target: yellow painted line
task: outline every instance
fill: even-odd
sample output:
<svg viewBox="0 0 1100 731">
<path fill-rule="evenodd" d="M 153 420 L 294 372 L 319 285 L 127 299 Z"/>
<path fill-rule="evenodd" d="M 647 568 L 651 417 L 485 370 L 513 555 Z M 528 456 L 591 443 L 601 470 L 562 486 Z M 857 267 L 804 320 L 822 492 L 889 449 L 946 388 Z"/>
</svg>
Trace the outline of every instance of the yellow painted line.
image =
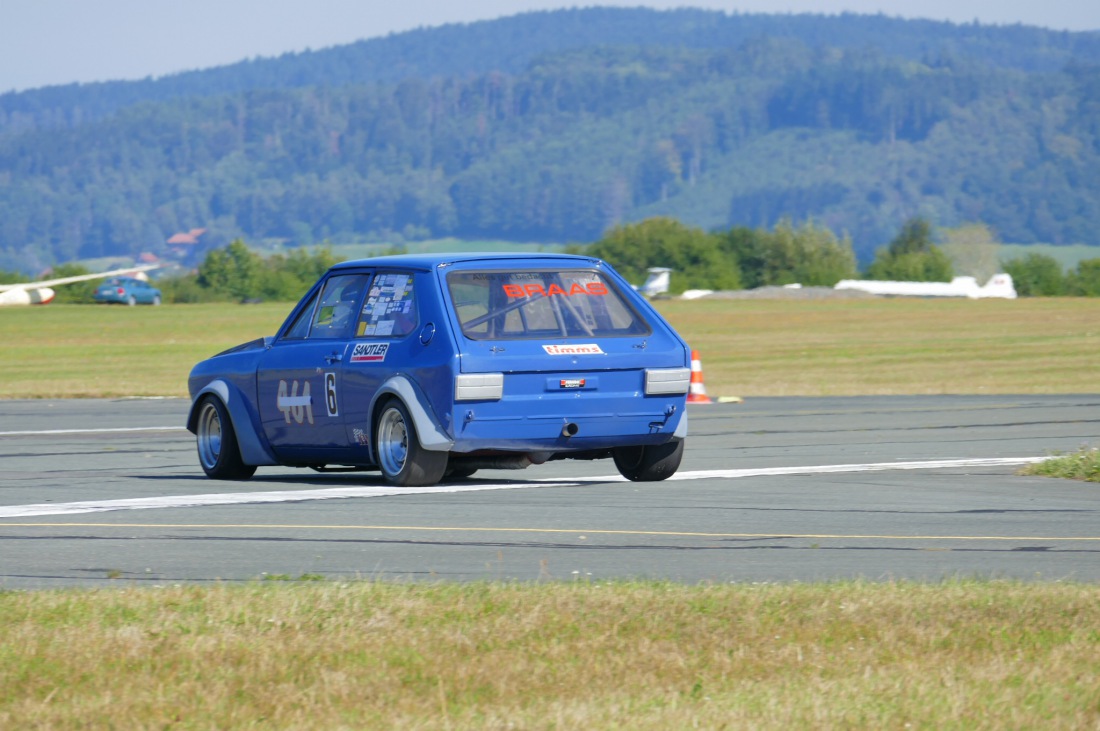
<svg viewBox="0 0 1100 731">
<path fill-rule="evenodd" d="M 63 523 L 20 522 L 16 523 L 0 523 L 0 528 L 98 528 L 153 529 L 204 529 L 277 530 L 381 531 L 446 532 L 463 533 L 517 533 L 590 535 L 708 538 L 834 539 L 914 540 L 919 541 L 982 541 L 1089 542 L 1100 541 L 1100 536 L 980 536 L 934 535 L 757 533 L 718 533 L 702 532 L 589 529 L 497 527 L 345 525 L 281 524 L 188 524 L 96 523 L 67 522 Z"/>
</svg>

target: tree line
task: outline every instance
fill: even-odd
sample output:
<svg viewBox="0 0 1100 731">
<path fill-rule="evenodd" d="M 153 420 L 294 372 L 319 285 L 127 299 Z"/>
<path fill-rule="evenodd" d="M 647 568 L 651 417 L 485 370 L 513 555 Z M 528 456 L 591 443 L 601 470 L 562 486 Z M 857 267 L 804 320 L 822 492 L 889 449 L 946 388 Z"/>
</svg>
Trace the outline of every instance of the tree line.
<svg viewBox="0 0 1100 731">
<path fill-rule="evenodd" d="M 1100 257 L 1082 261 L 1067 272 L 1051 257 L 1033 252 L 1007 261 L 999 259 L 999 244 L 986 226 L 974 225 L 939 231 L 923 218 L 907 220 L 888 245 L 878 249 L 872 262 L 860 271 L 850 240 L 813 221 L 797 225 L 784 220 L 771 229 L 740 227 L 708 232 L 672 219 L 659 217 L 616 227 L 591 244 L 566 246 L 565 252 L 605 259 L 633 284 L 643 284 L 650 267 L 672 268 L 670 292 L 675 295 L 689 289 L 734 290 L 790 285 L 832 287 L 842 279 L 921 281 L 949 281 L 958 273 L 977 277 L 981 284 L 999 270 L 1012 275 L 1019 296 L 1100 296 Z M 264 258 L 239 239 L 207 252 L 195 271 L 156 279 L 166 303 L 278 301 L 297 301 L 338 259 L 328 246 L 298 249 Z M 96 282 L 84 282 L 58 288 L 57 302 L 90 302 Z M 85 267 L 66 263 L 52 273 L 57 277 L 88 273 Z M 26 281 L 16 273 L 0 271 L 0 283 Z M 391 247 L 382 254 L 403 254 L 403 247 Z"/>
<path fill-rule="evenodd" d="M 927 219 L 917 217 L 906 221 L 888 244 L 876 250 L 874 258 L 861 272 L 849 239 L 838 237 L 828 228 L 810 221 L 798 226 L 786 220 L 770 229 L 740 227 L 709 232 L 663 217 L 615 228 L 591 246 L 568 248 L 573 253 L 584 253 L 605 259 L 633 283 L 640 284 L 651 266 L 673 268 L 670 291 L 675 294 L 690 289 L 734 290 L 793 284 L 831 287 L 843 279 L 946 282 L 958 274 L 976 277 L 982 285 L 999 270 L 1011 274 L 1019 296 L 1100 296 L 1100 258 L 1084 260 L 1066 272 L 1053 257 L 1033 252 L 1007 261 L 999 258 L 999 244 L 986 226 L 969 225 L 938 232 Z"/>
<path fill-rule="evenodd" d="M 1076 36 L 981 28 L 958 31 L 955 46 L 943 46 L 930 26 L 889 23 L 903 56 L 884 46 L 842 47 L 823 29 L 848 27 L 869 38 L 876 20 L 800 18 L 797 34 L 775 19 L 759 26 L 772 31 L 720 43 L 723 14 L 682 14 L 606 15 L 638 23 L 635 38 L 648 39 L 671 27 L 681 39 L 702 27 L 712 41 L 556 48 L 493 68 L 395 77 L 375 74 L 373 56 L 342 55 L 349 67 L 327 78 L 315 72 L 321 56 L 282 60 L 279 67 L 302 83 L 292 87 L 228 81 L 225 70 L 209 72 L 215 94 L 186 92 L 147 96 L 134 86 L 129 103 L 52 123 L 46 109 L 66 110 L 64 90 L 56 89 L 40 109 L 21 95 L 0 101 L 0 267 L 31 271 L 68 260 L 164 251 L 169 235 L 201 226 L 216 247 L 237 239 L 295 247 L 329 241 L 397 242 L 446 236 L 548 242 L 591 241 L 624 224 L 665 216 L 705 229 L 773 229 L 784 220 L 815 220 L 845 234 L 862 264 L 908 219 L 918 214 L 945 228 L 982 220 L 1009 242 L 1100 243 L 1100 54 Z M 446 36 L 516 44 L 490 26 L 448 28 Z M 533 35 L 563 20 L 550 12 L 515 21 Z M 1060 65 L 1039 62 L 1043 52 L 1058 56 Z"/>
</svg>

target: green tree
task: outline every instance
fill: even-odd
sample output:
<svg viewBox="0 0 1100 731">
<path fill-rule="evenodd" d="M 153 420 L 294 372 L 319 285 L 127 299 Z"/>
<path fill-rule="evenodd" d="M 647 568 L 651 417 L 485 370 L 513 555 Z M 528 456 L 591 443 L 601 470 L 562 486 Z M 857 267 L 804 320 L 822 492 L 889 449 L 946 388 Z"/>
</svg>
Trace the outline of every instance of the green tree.
<svg viewBox="0 0 1100 731">
<path fill-rule="evenodd" d="M 943 251 L 932 242 L 932 226 L 923 217 L 908 220 L 888 247 L 879 249 L 874 260 L 867 270 L 865 278 L 879 280 L 922 281 L 950 281 L 954 276 L 951 262 Z"/>
<path fill-rule="evenodd" d="M 615 227 L 586 251 L 590 254 L 605 259 L 629 280 L 639 285 L 645 278 L 647 269 L 651 267 L 667 267 L 673 270 L 670 286 L 671 291 L 678 292 L 691 288 L 721 290 L 742 288 L 736 261 L 724 255 L 717 237 L 669 218 L 651 218 L 639 223 Z"/>
<path fill-rule="evenodd" d="M 297 301 L 331 266 L 339 260 L 326 245 L 311 251 L 303 248 L 294 250 L 286 255 L 276 255 L 265 260 L 258 274 L 254 296 L 267 300 L 282 301 Z"/>
<path fill-rule="evenodd" d="M 1036 253 L 1029 253 L 1025 257 L 1013 259 L 1003 263 L 1003 270 L 1011 276 L 1017 293 L 1020 297 L 1043 296 L 1058 296 L 1066 293 L 1066 279 L 1061 266 L 1053 257 Z"/>
<path fill-rule="evenodd" d="M 747 287 L 776 286 L 798 283 L 808 286 L 832 286 L 842 279 L 854 277 L 857 271 L 855 256 L 849 239 L 839 240 L 832 231 L 809 221 L 797 228 L 789 221 L 783 220 L 771 231 L 736 227 L 718 236 L 721 247 L 728 256 L 739 263 L 742 283 Z"/>
<path fill-rule="evenodd" d="M 236 239 L 226 247 L 210 251 L 198 268 L 198 282 L 200 286 L 218 294 L 239 300 L 254 298 L 260 296 L 260 277 L 263 264 L 261 257 L 250 250 L 241 239 Z"/>
<path fill-rule="evenodd" d="M 768 263 L 765 239 L 769 236 L 767 231 L 743 226 L 736 226 L 727 231 L 716 234 L 717 241 L 726 258 L 738 264 L 742 285 L 746 288 L 755 288 L 766 284 Z"/>
<path fill-rule="evenodd" d="M 832 286 L 842 279 L 854 277 L 856 273 L 855 256 L 849 240 L 838 240 L 833 232 L 826 228 L 817 226 L 809 221 L 797 229 L 788 221 L 782 221 L 775 228 L 769 237 L 765 237 L 765 255 L 770 261 L 769 268 L 772 280 L 767 284 L 785 284 L 798 283 L 808 286 Z"/>
<path fill-rule="evenodd" d="M 1067 276 L 1066 288 L 1069 295 L 1079 296 L 1100 297 L 1100 258 L 1081 260 L 1075 269 L 1071 270 Z"/>
</svg>

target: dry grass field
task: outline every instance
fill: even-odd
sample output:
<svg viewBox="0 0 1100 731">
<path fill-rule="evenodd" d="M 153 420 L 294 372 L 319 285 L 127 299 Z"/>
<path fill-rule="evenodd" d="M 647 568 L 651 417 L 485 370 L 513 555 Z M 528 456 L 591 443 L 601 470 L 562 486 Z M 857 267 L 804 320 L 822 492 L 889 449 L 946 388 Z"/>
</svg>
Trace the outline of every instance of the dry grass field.
<svg viewBox="0 0 1100 731">
<path fill-rule="evenodd" d="M 1057 298 L 1007 301 L 923 300 L 665 300 L 657 306 L 700 354 L 708 394 L 740 396 L 974 393 L 1088 393 L 1100 390 L 1100 299 Z M 292 307 L 284 302 L 255 305 L 180 305 L 132 308 L 79 305 L 9 308 L 0 311 L 0 398 L 186 395 L 186 376 L 195 362 L 235 344 L 274 333 Z"/>
<path fill-rule="evenodd" d="M 856 300 L 740 300 L 666 301 L 659 308 L 701 355 L 708 394 L 739 396 L 1032 393 L 1095 393 L 1100 387 L 1100 299 L 1051 298 L 1047 299 L 995 300 L 862 299 Z"/>
<path fill-rule="evenodd" d="M 0 729 L 586 729 L 1100 729 L 1100 586 L 989 581 L 690 586 L 659 583 L 417 584 L 306 581 L 300 580 L 227 585 L 28 592 L 0 591 Z M 1097 392 L 1100 355 L 1100 300 L 1051 299 L 992 302 L 910 300 L 746 301 L 663 301 L 658 306 L 702 356 L 707 390 L 714 396 Z M 289 304 L 122 307 L 56 306 L 0 310 L 0 399 L 185 394 L 187 372 L 195 362 L 234 344 L 276 331 Z"/>
<path fill-rule="evenodd" d="M 0 728 L 9 729 L 530 729 L 1094 729 L 1100 726 L 1100 586 L 961 581 L 942 584 L 882 583 L 686 586 L 658 583 L 517 585 L 507 584 L 259 583 L 245 586 L 175 587 L 88 592 L 0 593 Z"/>
</svg>

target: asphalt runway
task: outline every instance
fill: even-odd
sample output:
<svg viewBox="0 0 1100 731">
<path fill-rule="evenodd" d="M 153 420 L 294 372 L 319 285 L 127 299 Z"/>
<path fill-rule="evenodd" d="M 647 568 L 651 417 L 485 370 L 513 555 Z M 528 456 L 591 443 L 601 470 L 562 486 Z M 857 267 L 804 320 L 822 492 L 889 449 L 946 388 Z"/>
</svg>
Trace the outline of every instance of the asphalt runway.
<svg viewBox="0 0 1100 731">
<path fill-rule="evenodd" d="M 847 578 L 936 580 L 948 577 L 1009 577 L 1028 580 L 1100 581 L 1100 484 L 1016 476 L 1021 463 L 1100 442 L 1100 395 L 751 398 L 742 404 L 691 405 L 688 448 L 680 472 L 669 482 L 636 484 L 622 481 L 609 461 L 551 463 L 519 472 L 484 471 L 467 480 L 424 489 L 390 489 L 376 473 L 325 474 L 287 468 L 261 468 L 249 482 L 208 481 L 197 464 L 193 437 L 182 428 L 188 404 L 182 400 L 0 401 L 0 589 L 141 585 L 320 577 L 327 579 L 585 581 L 650 577 L 690 583 L 809 581 Z"/>
</svg>

